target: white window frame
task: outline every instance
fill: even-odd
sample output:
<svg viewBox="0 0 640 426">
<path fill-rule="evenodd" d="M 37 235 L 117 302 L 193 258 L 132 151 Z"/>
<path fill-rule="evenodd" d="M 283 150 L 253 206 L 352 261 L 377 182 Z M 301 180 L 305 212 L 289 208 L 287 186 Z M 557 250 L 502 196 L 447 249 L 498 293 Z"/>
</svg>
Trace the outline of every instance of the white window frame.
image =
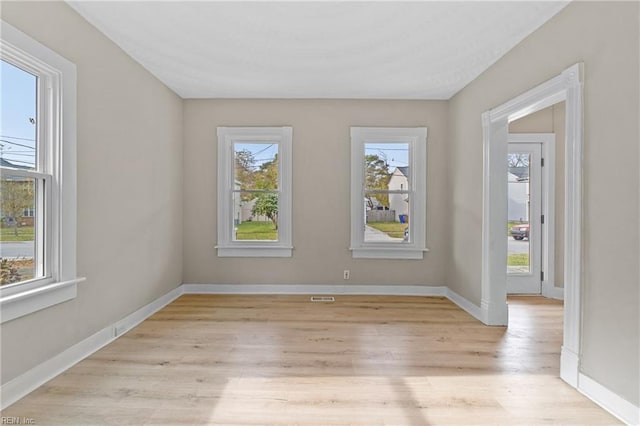
<svg viewBox="0 0 640 426">
<path fill-rule="evenodd" d="M 0 58 L 33 74 L 38 77 L 38 129 L 39 171 L 34 171 L 3 168 L 3 174 L 33 178 L 46 188 L 46 193 L 37 200 L 37 212 L 46 212 L 40 221 L 42 239 L 36 243 L 38 251 L 43 254 L 37 266 L 41 270 L 40 278 L 0 287 L 0 324 L 34 312 L 75 298 L 77 294 L 77 283 L 85 279 L 76 277 L 76 68 L 74 64 L 5 22 L 0 20 L 2 30 L 0 41 Z"/>
<path fill-rule="evenodd" d="M 426 171 L 427 149 L 427 127 L 403 127 L 399 128 L 381 127 L 351 127 L 351 244 L 352 258 L 399 259 L 423 259 L 424 252 L 429 251 L 426 247 Z M 365 143 L 407 143 L 409 147 L 409 197 L 411 201 L 409 205 L 409 241 L 400 243 L 370 242 L 364 242 L 365 222 L 365 207 L 363 202 L 365 195 Z"/>
<path fill-rule="evenodd" d="M 216 247 L 219 257 L 292 257 L 292 241 L 292 127 L 217 127 L 218 145 L 218 192 L 217 223 L 218 243 Z M 232 193 L 235 188 L 234 183 L 234 144 L 244 142 L 269 142 L 278 144 L 278 163 L 279 167 L 278 180 L 278 241 L 238 241 L 233 239 L 233 210 Z"/>
</svg>

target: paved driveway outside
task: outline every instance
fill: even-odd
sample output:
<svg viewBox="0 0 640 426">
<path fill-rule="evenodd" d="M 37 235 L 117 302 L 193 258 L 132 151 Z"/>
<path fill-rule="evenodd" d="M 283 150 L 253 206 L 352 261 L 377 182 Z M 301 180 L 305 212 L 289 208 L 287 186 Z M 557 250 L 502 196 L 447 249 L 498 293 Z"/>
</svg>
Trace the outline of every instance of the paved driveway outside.
<svg viewBox="0 0 640 426">
<path fill-rule="evenodd" d="M 405 240 L 402 238 L 394 238 L 389 236 L 385 233 L 372 227 L 365 225 L 365 233 L 364 240 L 367 242 L 378 242 L 382 241 L 391 242 L 401 242 Z"/>
<path fill-rule="evenodd" d="M 34 241 L 28 242 L 4 242 L 0 243 L 0 257 L 5 258 L 33 258 L 34 254 Z"/>
<path fill-rule="evenodd" d="M 508 254 L 518 254 L 529 253 L 529 240 L 515 240 L 511 237 L 507 237 L 508 241 Z"/>
</svg>

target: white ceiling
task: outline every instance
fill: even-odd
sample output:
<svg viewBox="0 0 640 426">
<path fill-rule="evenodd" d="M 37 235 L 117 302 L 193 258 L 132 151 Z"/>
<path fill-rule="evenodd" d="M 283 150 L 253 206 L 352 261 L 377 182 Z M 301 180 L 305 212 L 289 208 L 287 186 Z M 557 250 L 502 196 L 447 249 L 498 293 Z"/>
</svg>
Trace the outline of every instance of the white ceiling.
<svg viewBox="0 0 640 426">
<path fill-rule="evenodd" d="M 68 1 L 71 6 L 148 70 L 183 98 L 319 98 L 448 99 L 474 79 L 524 38 L 566 6 L 567 1 L 499 2 L 470 1 L 462 2 L 249 2 Z"/>
</svg>

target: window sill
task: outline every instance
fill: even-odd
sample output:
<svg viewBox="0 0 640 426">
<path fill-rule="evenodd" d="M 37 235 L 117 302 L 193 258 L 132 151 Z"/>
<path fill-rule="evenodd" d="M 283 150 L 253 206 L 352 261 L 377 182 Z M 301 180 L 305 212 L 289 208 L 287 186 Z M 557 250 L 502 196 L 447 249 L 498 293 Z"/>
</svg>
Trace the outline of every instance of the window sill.
<svg viewBox="0 0 640 426">
<path fill-rule="evenodd" d="M 77 294 L 77 284 L 85 280 L 85 278 L 77 278 L 72 280 L 44 285 L 22 291 L 9 292 L 5 291 L 0 291 L 0 323 L 4 323 L 63 302 L 74 299 Z"/>
<path fill-rule="evenodd" d="M 292 251 L 293 247 L 281 246 L 267 246 L 269 247 L 254 245 L 244 245 L 242 246 L 217 246 L 218 253 L 218 257 L 256 257 L 275 258 L 292 257 Z"/>
<path fill-rule="evenodd" d="M 352 252 L 352 257 L 358 259 L 396 259 L 419 260 L 423 260 L 423 253 L 429 251 L 427 248 L 403 247 L 359 247 L 353 248 L 349 248 Z"/>
</svg>

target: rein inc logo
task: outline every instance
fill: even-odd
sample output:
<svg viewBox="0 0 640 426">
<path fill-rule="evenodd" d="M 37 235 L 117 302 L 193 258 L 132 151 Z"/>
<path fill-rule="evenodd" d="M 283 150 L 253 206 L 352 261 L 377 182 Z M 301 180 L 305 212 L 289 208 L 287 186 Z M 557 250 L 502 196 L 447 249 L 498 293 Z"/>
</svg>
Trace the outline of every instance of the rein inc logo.
<svg viewBox="0 0 640 426">
<path fill-rule="evenodd" d="M 26 417 L 18 417 L 2 416 L 4 417 L 0 417 L 0 424 L 5 425 L 34 425 L 36 424 L 35 419 Z"/>
</svg>

